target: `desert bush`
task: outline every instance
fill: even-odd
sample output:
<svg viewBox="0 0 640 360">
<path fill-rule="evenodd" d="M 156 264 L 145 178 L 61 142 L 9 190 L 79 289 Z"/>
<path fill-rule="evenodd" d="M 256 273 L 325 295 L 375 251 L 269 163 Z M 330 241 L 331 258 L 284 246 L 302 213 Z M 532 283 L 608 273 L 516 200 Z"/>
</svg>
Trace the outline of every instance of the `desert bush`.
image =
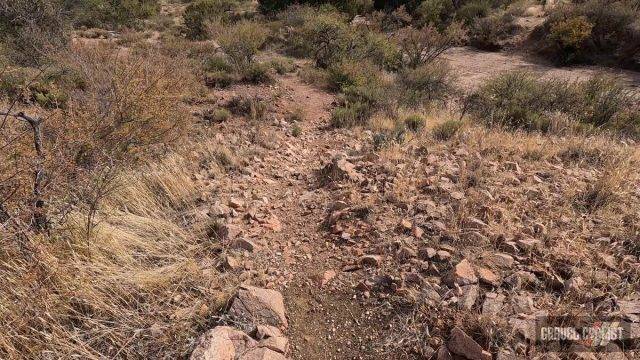
<svg viewBox="0 0 640 360">
<path fill-rule="evenodd" d="M 258 23 L 246 20 L 243 20 L 227 28 L 219 35 L 217 39 L 221 47 L 224 51 L 237 71 L 242 73 L 252 62 L 254 57 L 258 51 L 264 44 L 268 35 L 265 29 Z"/>
<path fill-rule="evenodd" d="M 519 28 L 514 22 L 515 18 L 509 13 L 504 12 L 502 13 L 495 13 L 487 17 L 479 18 L 474 21 L 469 31 L 469 40 L 470 45 L 483 50 L 494 51 L 500 50 L 504 45 L 504 43 L 513 37 Z"/>
<path fill-rule="evenodd" d="M 292 59 L 280 56 L 274 58 L 269 61 L 270 66 L 279 74 L 282 75 L 293 72 L 295 69 L 295 65 Z"/>
<path fill-rule="evenodd" d="M 228 120 L 231 116 L 231 115 L 230 111 L 224 108 L 217 108 L 205 114 L 204 118 L 211 124 L 215 124 L 224 122 Z"/>
<path fill-rule="evenodd" d="M 83 85 L 82 79 L 76 78 L 73 73 L 70 73 L 64 69 L 54 69 L 43 72 L 32 68 L 13 68 L 4 71 L 0 76 L 0 94 L 13 101 L 17 101 L 24 104 L 37 104 L 48 109 L 64 107 L 68 99 L 70 89 L 84 86 Z"/>
<path fill-rule="evenodd" d="M 209 35 L 207 31 L 207 27 L 209 22 L 215 19 L 223 20 L 228 16 L 228 12 L 234 9 L 237 5 L 237 0 L 196 0 L 187 6 L 183 15 L 187 38 L 199 40 L 207 38 Z"/>
<path fill-rule="evenodd" d="M 73 92 L 67 106 L 66 121 L 73 131 L 68 134 L 75 134 L 75 140 L 68 139 L 79 153 L 74 157 L 91 158 L 100 154 L 107 155 L 111 158 L 124 158 L 129 153 L 145 146 L 168 141 L 184 134 L 189 124 L 184 116 L 183 99 L 197 89 L 196 82 L 184 58 L 168 58 L 153 50 L 147 50 L 141 54 L 126 56 L 121 56 L 110 47 L 77 47 L 63 56 L 63 60 L 84 79 L 85 85 L 82 90 Z"/>
<path fill-rule="evenodd" d="M 398 89 L 397 93 L 401 104 L 413 107 L 426 106 L 436 101 L 443 101 L 456 92 L 456 88 L 454 84 L 454 77 L 448 64 L 443 61 L 437 61 L 414 68 L 407 68 L 400 71 L 397 76 L 396 83 Z"/>
<path fill-rule="evenodd" d="M 16 64 L 31 66 L 38 65 L 44 61 L 48 52 L 55 50 L 66 43 L 69 38 L 61 2 L 53 0 L 0 0 L 0 47 L 2 47 L 3 55 Z"/>
<path fill-rule="evenodd" d="M 225 88 L 231 85 L 240 81 L 240 76 L 233 72 L 221 71 L 214 71 L 205 73 L 204 81 L 207 86 L 215 88 Z"/>
<path fill-rule="evenodd" d="M 299 1 L 291 0 L 259 0 L 259 6 L 260 10 L 265 13 L 272 13 L 284 10 L 290 6 L 296 4 L 302 4 L 318 6 L 325 4 L 332 5 L 339 9 L 352 15 L 365 13 L 371 11 L 373 8 L 373 0 L 297 0 Z"/>
<path fill-rule="evenodd" d="M 229 63 L 226 57 L 220 54 L 217 54 L 210 57 L 207 57 L 204 62 L 204 71 L 226 71 L 228 72 L 233 71 L 233 67 Z"/>
<path fill-rule="evenodd" d="M 337 128 L 347 128 L 365 124 L 369 114 L 370 114 L 370 110 L 367 104 L 357 101 L 353 102 L 348 102 L 341 106 L 335 108 L 332 114 L 330 122 L 331 126 Z"/>
<path fill-rule="evenodd" d="M 426 124 L 426 118 L 423 116 L 419 114 L 414 114 L 404 117 L 403 121 L 405 128 L 413 132 L 418 132 L 424 128 Z"/>
<path fill-rule="evenodd" d="M 454 10 L 454 6 L 452 0 L 426 0 L 421 2 L 416 10 L 416 14 L 419 20 L 422 25 L 427 25 L 431 24 L 435 26 L 439 26 L 448 21 Z"/>
<path fill-rule="evenodd" d="M 269 63 L 257 63 L 253 62 L 244 69 L 242 76 L 244 81 L 255 84 L 270 83 L 274 81 L 273 76 L 271 72 L 272 69 Z"/>
<path fill-rule="evenodd" d="M 325 68 L 340 61 L 345 55 L 349 41 L 349 30 L 345 20 L 339 15 L 332 13 L 320 13 L 318 15 L 306 20 L 299 30 L 294 33 L 290 42 L 290 52 L 294 55 L 310 56 L 315 62 L 318 67 Z"/>
<path fill-rule="evenodd" d="M 160 4 L 158 0 L 62 0 L 64 3 L 64 7 L 70 14 L 73 24 L 77 27 L 83 26 L 90 27 L 110 27 L 114 28 L 124 26 L 138 26 L 140 20 L 148 18 L 158 13 L 160 8 Z"/>
<path fill-rule="evenodd" d="M 402 53 L 404 62 L 406 66 L 414 68 L 426 63 L 431 62 L 438 58 L 441 54 L 450 48 L 460 44 L 466 37 L 466 33 L 461 24 L 457 23 L 453 23 L 442 31 L 437 30 L 434 26 L 429 25 L 421 28 L 415 28 L 411 26 L 402 29 L 396 34 L 396 38 Z"/>
<path fill-rule="evenodd" d="M 462 127 L 464 126 L 464 122 L 461 120 L 455 120 L 451 119 L 443 122 L 436 125 L 432 128 L 432 135 L 436 140 L 445 141 L 451 139 L 455 134 L 459 132 Z"/>
<path fill-rule="evenodd" d="M 522 73 L 509 73 L 497 77 L 484 84 L 472 97 L 472 108 L 478 117 L 490 123 L 531 130 L 549 131 L 554 119 L 557 113 L 577 123 L 584 130 L 610 130 L 626 136 L 633 136 L 637 135 L 638 111 L 638 100 L 636 96 L 617 81 L 611 78 L 597 77 L 581 82 L 574 82 L 551 80 L 541 80 L 532 74 Z"/>
<path fill-rule="evenodd" d="M 538 43 L 540 52 L 553 58 L 560 64 L 581 63 L 614 63 L 634 66 L 634 62 L 628 63 L 629 55 L 638 54 L 640 48 L 637 41 L 629 48 L 629 39 L 634 40 L 634 24 L 640 16 L 640 9 L 630 1 L 588 0 L 588 1 L 570 4 L 556 8 L 548 17 L 544 24 L 531 35 Z"/>
<path fill-rule="evenodd" d="M 233 113 L 237 115 L 248 116 L 252 120 L 256 121 L 263 120 L 266 116 L 267 112 L 269 109 L 267 101 L 261 98 L 257 97 L 243 96 L 239 95 L 232 98 L 227 105 L 227 108 Z"/>
<path fill-rule="evenodd" d="M 491 11 L 491 5 L 489 1 L 483 0 L 473 0 L 468 2 L 467 2 L 459 8 L 456 12 L 456 19 L 461 21 L 467 25 L 471 25 L 475 20 L 479 18 L 486 17 Z"/>
</svg>

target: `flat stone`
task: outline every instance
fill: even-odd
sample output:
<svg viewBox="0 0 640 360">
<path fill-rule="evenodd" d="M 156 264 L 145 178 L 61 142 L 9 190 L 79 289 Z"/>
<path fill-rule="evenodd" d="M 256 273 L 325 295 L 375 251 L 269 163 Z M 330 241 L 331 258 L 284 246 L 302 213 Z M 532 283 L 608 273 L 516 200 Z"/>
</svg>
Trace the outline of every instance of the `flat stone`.
<svg viewBox="0 0 640 360">
<path fill-rule="evenodd" d="M 282 295 L 278 291 L 250 286 L 242 286 L 239 290 L 229 310 L 229 315 L 238 320 L 249 322 L 256 325 L 260 324 L 286 328 L 288 325 L 285 313 L 284 303 Z"/>
<path fill-rule="evenodd" d="M 190 357 L 191 360 L 233 360 L 245 353 L 249 349 L 257 345 L 257 342 L 241 331 L 225 326 L 219 326 L 208 331 L 199 337 L 195 348 Z"/>
<path fill-rule="evenodd" d="M 505 295 L 501 294 L 492 293 L 488 293 L 485 295 L 485 299 L 482 306 L 482 314 L 491 316 L 496 315 L 502 312 L 504 306 L 504 302 L 506 298 Z"/>
<path fill-rule="evenodd" d="M 491 354 L 483 349 L 477 342 L 467 335 L 464 331 L 455 326 L 451 332 L 450 337 L 447 343 L 447 348 L 454 354 L 460 355 L 470 360 L 491 360 L 492 358 Z"/>
<path fill-rule="evenodd" d="M 237 360 L 286 360 L 286 357 L 282 354 L 265 347 L 257 347 L 248 351 Z"/>
<path fill-rule="evenodd" d="M 501 281 L 498 275 L 486 268 L 477 268 L 476 271 L 478 277 L 481 283 L 482 283 L 493 286 L 499 286 Z"/>
<path fill-rule="evenodd" d="M 466 285 L 474 284 L 478 282 L 475 272 L 471 264 L 467 259 L 464 259 L 456 265 L 446 277 L 445 281 L 448 285 L 452 286 L 456 284 L 461 286 Z"/>
</svg>

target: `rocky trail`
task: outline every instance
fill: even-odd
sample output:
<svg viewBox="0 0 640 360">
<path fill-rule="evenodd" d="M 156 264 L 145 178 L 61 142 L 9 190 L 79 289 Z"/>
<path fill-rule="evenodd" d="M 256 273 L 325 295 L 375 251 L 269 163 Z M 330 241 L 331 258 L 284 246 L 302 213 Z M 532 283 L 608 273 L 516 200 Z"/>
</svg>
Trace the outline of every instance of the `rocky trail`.
<svg viewBox="0 0 640 360">
<path fill-rule="evenodd" d="M 256 120 L 241 115 L 213 126 L 212 131 L 219 143 L 244 160 L 244 165 L 223 177 L 208 181 L 205 158 L 201 179 L 211 190 L 208 214 L 224 222 L 216 231 L 224 246 L 222 260 L 226 275 L 243 284 L 221 318 L 220 325 L 201 336 L 192 360 L 225 358 L 211 355 L 234 350 L 228 359 L 399 359 L 437 353 L 437 359 L 449 359 L 453 353 L 471 359 L 491 359 L 491 355 L 469 335 L 446 321 L 459 323 L 475 312 L 488 317 L 504 312 L 501 322 L 507 321 L 527 339 L 529 323 L 543 306 L 551 306 L 549 294 L 557 291 L 574 292 L 586 283 L 607 286 L 615 274 L 608 269 L 580 276 L 565 269 L 566 258 L 593 269 L 604 257 L 590 260 L 587 255 L 602 251 L 601 240 L 609 236 L 605 230 L 599 235 L 598 220 L 591 221 L 589 216 L 562 220 L 578 240 L 556 240 L 545 224 L 554 222 L 553 210 L 545 210 L 544 196 L 560 197 L 564 192 L 589 183 L 594 176 L 592 170 L 569 169 L 547 161 L 529 165 L 514 151 L 520 144 L 513 144 L 505 158 L 502 149 L 494 153 L 486 149 L 505 146 L 503 138 L 480 134 L 464 143 L 428 148 L 412 145 L 388 160 L 368 150 L 370 134 L 362 130 L 342 130 L 329 127 L 330 112 L 336 101 L 335 96 L 305 83 L 295 74 L 279 76 L 275 84 L 264 86 L 236 85 L 224 90 L 210 90 L 218 105 L 227 107 L 239 97 L 259 99 L 270 105 L 265 118 Z M 495 70 L 485 63 L 464 60 L 470 50 L 458 49 L 448 55 L 463 77 L 462 86 L 472 85 Z M 490 167 L 491 176 L 485 175 L 486 190 L 477 191 L 465 186 L 479 174 L 473 167 Z M 434 328 L 426 328 L 415 309 L 420 300 L 438 310 L 426 313 Z M 516 68 L 528 66 L 500 58 L 500 54 L 480 54 L 503 67 Z M 592 70 L 553 70 L 547 76 L 590 76 Z M 626 272 L 627 266 L 607 257 L 607 268 Z M 304 109 L 304 118 L 294 122 L 286 120 L 298 108 Z M 535 213 L 521 212 L 534 201 L 541 207 Z M 503 213 L 515 214 L 513 220 L 497 225 Z M 446 346 L 428 341 L 438 338 L 449 339 Z M 636 86 L 637 74 L 627 74 L 631 86 Z M 553 242 L 555 247 L 543 250 L 543 241 Z M 416 333 L 433 335 L 421 339 Z"/>
<path fill-rule="evenodd" d="M 359 145 L 347 133 L 328 129 L 328 122 L 334 96 L 303 83 L 295 74 L 279 78 L 276 92 L 282 92 L 279 102 L 275 104 L 277 114 L 274 123 L 262 128 L 254 135 L 266 151 L 250 160 L 251 164 L 242 175 L 230 177 L 215 190 L 226 197 L 219 205 L 226 210 L 227 206 L 233 208 L 238 217 L 228 222 L 225 232 L 228 241 L 241 238 L 248 241 L 250 246 L 242 245 L 247 254 L 240 259 L 234 259 L 230 261 L 243 269 L 231 269 L 240 272 L 247 269 L 265 269 L 267 274 L 262 285 L 280 290 L 284 296 L 292 357 L 301 359 L 366 358 L 367 347 L 378 326 L 370 321 L 369 316 L 353 297 L 351 286 L 345 283 L 341 268 L 343 264 L 341 250 L 327 237 L 322 225 L 327 214 L 327 207 L 336 201 L 339 191 L 334 192 L 320 186 L 318 174 L 326 160 L 353 150 Z M 297 138 L 290 135 L 290 125 L 282 118 L 285 113 L 301 106 L 305 109 L 305 119 L 299 123 L 301 135 Z M 244 120 L 224 124 L 220 131 L 231 142 L 242 143 L 240 137 L 246 134 Z M 223 100 L 241 92 L 233 89 L 222 94 Z M 243 139 L 248 143 L 256 139 Z"/>
</svg>

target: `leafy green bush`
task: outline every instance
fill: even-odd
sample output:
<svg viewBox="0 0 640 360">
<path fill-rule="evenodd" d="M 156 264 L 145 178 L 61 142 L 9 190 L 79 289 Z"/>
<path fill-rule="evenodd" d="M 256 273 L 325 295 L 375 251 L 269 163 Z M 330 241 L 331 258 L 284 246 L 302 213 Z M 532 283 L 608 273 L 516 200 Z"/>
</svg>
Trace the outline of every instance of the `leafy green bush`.
<svg viewBox="0 0 640 360">
<path fill-rule="evenodd" d="M 226 57 L 220 54 L 216 54 L 216 55 L 206 58 L 204 62 L 204 70 L 209 72 L 220 71 L 229 72 L 233 71 L 233 67 L 229 63 Z"/>
<path fill-rule="evenodd" d="M 224 51 L 237 71 L 242 72 L 252 63 L 254 57 L 258 51 L 264 44 L 268 35 L 263 26 L 255 22 L 243 20 L 227 28 L 219 35 L 217 40 Z"/>
<path fill-rule="evenodd" d="M 315 61 L 317 66 L 322 68 L 326 68 L 332 64 L 339 62 L 345 55 L 349 41 L 349 28 L 344 18 L 338 14 L 330 13 L 320 13 L 313 17 L 305 20 L 303 25 L 293 35 L 290 42 L 290 50 L 293 55 L 304 56 L 309 56 Z"/>
<path fill-rule="evenodd" d="M 454 85 L 454 78 L 447 63 L 442 61 L 437 61 L 432 63 L 423 65 L 416 68 L 410 68 L 404 69 L 398 73 L 396 82 L 398 89 L 399 102 L 404 105 L 413 107 L 417 107 L 427 105 L 435 101 L 442 101 L 457 91 Z"/>
</svg>

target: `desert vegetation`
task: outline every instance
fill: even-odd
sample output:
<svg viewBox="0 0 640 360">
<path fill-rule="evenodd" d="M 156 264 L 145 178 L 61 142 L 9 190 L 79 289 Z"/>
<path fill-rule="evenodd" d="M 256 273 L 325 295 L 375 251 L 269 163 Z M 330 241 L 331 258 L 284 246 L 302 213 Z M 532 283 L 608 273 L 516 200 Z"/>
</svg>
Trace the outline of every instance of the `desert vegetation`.
<svg viewBox="0 0 640 360">
<path fill-rule="evenodd" d="M 638 65 L 640 46 L 637 2 L 623 0 L 551 1 L 410 0 L 381 1 L 197 0 L 0 0 L 0 359 L 104 359 L 295 359 L 358 358 L 438 359 L 543 358 L 556 351 L 571 357 L 606 352 L 631 358 L 637 338 L 631 336 L 591 349 L 577 343 L 540 343 L 531 329 L 539 319 L 560 317 L 569 323 L 625 320 L 635 327 L 638 315 L 639 166 L 640 109 Z M 470 86 L 451 57 L 461 48 L 472 54 L 500 54 L 528 64 L 512 71 L 495 70 Z M 573 77 L 553 76 L 560 67 Z M 471 61 L 463 66 L 467 72 L 478 69 Z"/>
</svg>

